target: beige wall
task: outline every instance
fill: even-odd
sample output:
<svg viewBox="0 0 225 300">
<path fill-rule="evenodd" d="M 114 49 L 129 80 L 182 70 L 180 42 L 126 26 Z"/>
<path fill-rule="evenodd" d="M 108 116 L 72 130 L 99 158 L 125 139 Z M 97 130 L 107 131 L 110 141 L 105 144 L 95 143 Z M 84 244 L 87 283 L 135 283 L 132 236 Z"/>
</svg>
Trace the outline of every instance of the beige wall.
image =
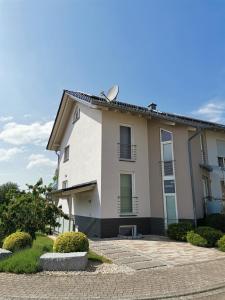
<svg viewBox="0 0 225 300">
<path fill-rule="evenodd" d="M 124 113 L 107 111 L 103 111 L 102 120 L 102 214 L 102 218 L 119 218 L 118 201 L 118 197 L 120 194 L 120 173 L 127 172 L 133 172 L 135 177 L 135 191 L 138 198 L 138 213 L 137 217 L 150 217 L 150 206 L 149 183 L 148 156 L 147 129 L 147 121 L 146 119 Z M 118 144 L 120 141 L 120 124 L 124 124 L 132 126 L 133 138 L 133 142 L 136 146 L 137 154 L 136 162 L 127 162 L 119 161 L 118 150 Z"/>
<path fill-rule="evenodd" d="M 101 147 L 102 139 L 101 141 L 102 129 L 102 114 L 100 110 L 91 109 L 84 105 L 79 104 L 80 112 L 80 119 L 73 125 L 72 118 L 75 107 L 74 105 L 72 110 L 60 149 L 61 153 L 60 157 L 59 180 L 59 189 L 62 188 L 62 181 L 68 180 L 68 187 L 90 181 L 97 180 L 97 187 L 92 193 L 92 201 L 91 205 L 93 217 L 100 217 L 101 186 Z M 89 216 L 90 214 L 88 209 L 85 214 L 86 201 L 83 202 L 80 200 L 75 208 L 77 210 L 72 212 L 75 214 Z M 70 152 L 69 161 L 65 162 L 63 161 L 64 157 L 63 158 L 64 149 L 68 144 L 70 147 Z"/>
<path fill-rule="evenodd" d="M 192 157 L 193 173 L 194 185 L 196 204 L 196 210 L 197 218 L 202 218 L 204 215 L 204 209 L 203 190 L 203 184 L 202 177 L 204 173 L 204 171 L 200 168 L 200 164 L 202 164 L 202 157 L 200 145 L 200 135 L 197 135 L 196 137 L 192 139 L 191 144 Z M 189 137 L 191 137 L 194 133 L 195 132 L 189 132 Z"/>
<path fill-rule="evenodd" d="M 176 186 L 177 198 L 178 218 L 181 219 L 193 219 L 193 211 L 190 176 L 188 152 L 188 132 L 187 127 L 179 125 L 170 125 L 158 120 L 148 120 L 148 138 L 149 160 L 149 171 L 150 173 L 149 178 L 151 206 L 151 216 L 153 217 L 164 218 L 163 189 L 162 191 L 162 175 L 161 166 L 160 129 L 164 129 L 172 132 L 174 143 L 173 142 L 175 166 Z"/>
</svg>

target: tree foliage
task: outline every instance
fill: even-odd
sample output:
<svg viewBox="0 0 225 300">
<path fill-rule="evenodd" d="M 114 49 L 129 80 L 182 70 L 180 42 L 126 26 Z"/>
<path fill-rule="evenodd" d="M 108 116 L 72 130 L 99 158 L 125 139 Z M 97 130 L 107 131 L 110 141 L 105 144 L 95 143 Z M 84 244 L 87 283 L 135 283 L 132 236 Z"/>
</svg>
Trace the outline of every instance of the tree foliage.
<svg viewBox="0 0 225 300">
<path fill-rule="evenodd" d="M 28 185 L 28 192 L 20 192 L 17 185 L 13 184 L 7 184 L 2 189 L 2 185 L 0 188 L 0 191 L 3 190 L 5 196 L 4 200 L 5 204 L 0 213 L 0 232 L 2 232 L 2 235 L 7 235 L 18 230 L 30 233 L 30 235 L 35 239 L 35 232 L 42 232 L 44 233 L 59 225 L 57 221 L 58 217 L 67 217 L 62 211 L 62 210 L 55 205 L 49 196 L 52 189 L 50 185 L 48 186 L 43 185 L 42 178 L 34 185 Z"/>
</svg>

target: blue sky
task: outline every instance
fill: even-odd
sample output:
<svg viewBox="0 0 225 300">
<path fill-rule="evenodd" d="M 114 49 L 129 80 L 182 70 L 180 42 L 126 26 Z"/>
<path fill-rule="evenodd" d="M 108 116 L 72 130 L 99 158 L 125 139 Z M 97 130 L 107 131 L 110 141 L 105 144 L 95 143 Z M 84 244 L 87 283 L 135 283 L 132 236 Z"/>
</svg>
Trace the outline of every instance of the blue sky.
<svg viewBox="0 0 225 300">
<path fill-rule="evenodd" d="M 225 123 L 225 1 L 221 0 L 150 0 L 146 1 L 106 0 L 38 0 L 0 0 L 0 150 L 0 184 L 10 180 L 17 182 L 23 187 L 27 183 L 34 183 L 39 177 L 43 177 L 46 183 L 50 181 L 54 173 L 55 165 L 55 154 L 44 150 L 59 103 L 63 89 L 82 90 L 90 93 L 97 94 L 115 84 L 119 84 L 120 88 L 119 100 L 145 105 L 153 101 L 157 103 L 160 110 L 189 115 L 218 122 Z"/>
</svg>

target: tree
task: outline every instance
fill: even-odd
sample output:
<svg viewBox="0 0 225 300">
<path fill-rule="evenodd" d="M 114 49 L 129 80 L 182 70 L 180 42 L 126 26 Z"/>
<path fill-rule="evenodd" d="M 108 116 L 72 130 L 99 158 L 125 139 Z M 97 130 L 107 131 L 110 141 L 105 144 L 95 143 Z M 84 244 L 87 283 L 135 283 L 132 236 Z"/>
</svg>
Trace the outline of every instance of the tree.
<svg viewBox="0 0 225 300">
<path fill-rule="evenodd" d="M 51 186 L 44 186 L 41 178 L 35 185 L 28 185 L 28 193 L 22 192 L 16 194 L 10 199 L 9 204 L 5 206 L 0 218 L 0 231 L 7 235 L 18 230 L 24 231 L 30 233 L 33 239 L 34 238 L 37 231 L 45 233 L 47 229 L 54 227 L 59 226 L 57 219 L 60 217 L 68 217 L 50 200 L 49 194 L 51 190 Z"/>
<path fill-rule="evenodd" d="M 16 195 L 20 192 L 19 188 L 17 184 L 12 182 L 7 182 L 7 183 L 0 185 L 0 205 L 7 204 L 12 197 Z"/>
</svg>

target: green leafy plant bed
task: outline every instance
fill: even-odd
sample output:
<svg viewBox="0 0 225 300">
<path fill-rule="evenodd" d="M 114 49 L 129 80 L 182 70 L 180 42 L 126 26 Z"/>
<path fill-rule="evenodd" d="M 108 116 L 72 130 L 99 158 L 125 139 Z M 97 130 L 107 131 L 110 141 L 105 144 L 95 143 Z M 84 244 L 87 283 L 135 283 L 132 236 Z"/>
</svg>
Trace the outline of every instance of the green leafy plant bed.
<svg viewBox="0 0 225 300">
<path fill-rule="evenodd" d="M 0 272 L 23 273 L 35 273 L 39 271 L 39 258 L 43 253 L 48 252 L 52 252 L 53 245 L 53 241 L 45 235 L 37 234 L 37 238 L 33 242 L 32 248 L 27 249 L 17 252 L 10 257 L 4 260 L 0 261 Z"/>
<path fill-rule="evenodd" d="M 93 251 L 91 250 L 89 250 L 88 255 L 88 259 L 92 261 L 97 261 L 103 263 L 111 263 L 113 262 L 109 259 L 103 256 L 99 255 Z"/>
<path fill-rule="evenodd" d="M 191 223 L 187 222 L 181 222 L 179 223 L 174 223 L 169 225 L 168 228 L 167 233 L 169 237 L 170 238 L 177 241 L 186 241 L 187 232 L 192 230 L 193 229 L 193 225 Z"/>
</svg>

